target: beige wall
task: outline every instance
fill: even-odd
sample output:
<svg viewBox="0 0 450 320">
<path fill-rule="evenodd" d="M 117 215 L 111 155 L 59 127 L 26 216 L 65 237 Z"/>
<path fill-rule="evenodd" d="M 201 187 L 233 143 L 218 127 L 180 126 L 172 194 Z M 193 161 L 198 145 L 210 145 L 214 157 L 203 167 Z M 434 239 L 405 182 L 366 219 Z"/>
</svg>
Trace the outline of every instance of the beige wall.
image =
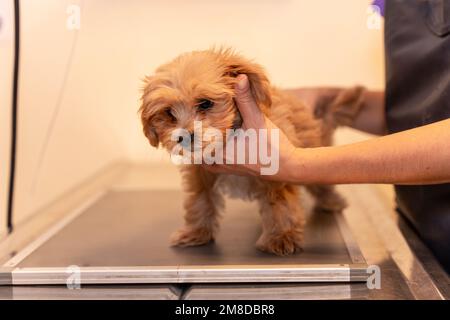
<svg viewBox="0 0 450 320">
<path fill-rule="evenodd" d="M 13 9 L 11 1 L 0 1 L 0 17 L 2 21 L 2 25 L 0 31 L 0 238 L 6 231 L 8 183 L 9 179 L 10 146 L 11 118 L 12 81 L 13 73 L 13 45 L 14 47 L 13 34 L 14 30 Z"/>
<path fill-rule="evenodd" d="M 81 30 L 72 32 L 66 28 L 67 6 L 81 1 L 51 0 L 22 0 L 23 36 L 21 66 L 18 177 L 15 207 L 15 221 L 19 222 L 107 164 L 122 158 L 140 161 L 158 161 L 166 158 L 165 154 L 151 150 L 142 135 L 137 113 L 139 98 L 140 79 L 162 63 L 185 51 L 208 48 L 214 45 L 229 45 L 265 66 L 274 84 L 285 87 L 320 85 L 349 85 L 360 83 L 373 88 L 382 88 L 384 79 L 382 30 L 369 30 L 366 26 L 368 0 L 331 1 L 327 0 L 280 0 L 217 1 L 199 0 L 145 1 L 83 0 L 81 8 Z M 54 124 L 52 131 L 47 133 L 53 118 Z M 74 47 L 71 64 L 67 63 Z M 69 65 L 66 79 L 64 72 Z"/>
<path fill-rule="evenodd" d="M 137 79 L 153 71 L 157 66 L 184 51 L 208 48 L 212 45 L 227 45 L 235 48 L 265 66 L 274 84 L 285 87 L 320 85 L 349 85 L 360 83 L 373 88 L 382 88 L 384 83 L 383 42 L 381 30 L 369 30 L 366 26 L 368 5 L 371 1 L 359 0 L 333 1 L 326 0 L 306 1 L 287 1 L 257 0 L 242 1 L 175 0 L 171 1 L 129 1 L 126 6 L 120 2 L 102 1 L 88 2 L 85 27 L 94 30 L 89 36 L 89 42 L 93 44 L 101 42 L 103 46 L 97 52 L 105 66 L 114 66 L 120 78 L 110 83 L 111 89 L 121 91 L 124 104 L 117 106 L 129 112 L 138 105 Z M 142 139 L 139 125 L 135 117 L 128 132 L 132 134 L 126 138 L 130 156 L 135 159 L 163 159 L 163 155 L 151 151 Z M 102 16 L 95 16 L 95 12 L 102 12 Z M 105 2 L 110 4 L 106 10 Z"/>
</svg>

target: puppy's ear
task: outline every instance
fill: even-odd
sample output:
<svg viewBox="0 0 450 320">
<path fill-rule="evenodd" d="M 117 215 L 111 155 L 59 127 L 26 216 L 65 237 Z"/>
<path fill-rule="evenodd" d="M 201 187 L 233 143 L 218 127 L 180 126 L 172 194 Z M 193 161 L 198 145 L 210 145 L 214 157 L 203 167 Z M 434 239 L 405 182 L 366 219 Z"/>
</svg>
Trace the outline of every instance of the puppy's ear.
<svg viewBox="0 0 450 320">
<path fill-rule="evenodd" d="M 159 144 L 159 139 L 155 129 L 151 124 L 151 119 L 147 120 L 149 121 L 144 122 L 144 120 L 142 120 L 143 124 L 143 130 L 145 135 L 153 147 L 157 148 Z"/>
<path fill-rule="evenodd" d="M 246 74 L 249 80 L 251 91 L 257 103 L 263 110 L 266 108 L 270 108 L 272 101 L 270 91 L 270 84 L 268 79 L 263 68 L 259 65 L 238 55 L 234 54 L 227 54 L 225 58 L 225 64 L 226 62 L 225 71 L 226 69 L 225 75 L 231 77 L 236 77 L 240 74 Z"/>
<path fill-rule="evenodd" d="M 151 77 L 146 77 L 144 80 L 144 84 L 143 93 L 141 99 L 141 105 L 139 109 L 140 116 L 144 134 L 147 138 L 153 147 L 158 147 L 159 143 L 159 138 L 154 126 L 153 125 L 153 120 L 154 114 L 151 109 L 152 107 L 148 97 L 151 91 L 153 90 L 152 79 Z"/>
</svg>

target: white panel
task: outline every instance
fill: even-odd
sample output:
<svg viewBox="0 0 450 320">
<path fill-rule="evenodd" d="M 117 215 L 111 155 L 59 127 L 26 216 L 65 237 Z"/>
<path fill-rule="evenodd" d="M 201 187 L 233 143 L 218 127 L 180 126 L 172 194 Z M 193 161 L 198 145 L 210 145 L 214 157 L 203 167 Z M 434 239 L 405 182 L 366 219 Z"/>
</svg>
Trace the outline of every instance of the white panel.
<svg viewBox="0 0 450 320">
<path fill-rule="evenodd" d="M 13 79 L 14 29 L 13 1 L 0 1 L 0 92 L 0 240 L 6 229 L 8 192 L 9 176 L 10 152 L 11 128 L 12 86 Z"/>
<path fill-rule="evenodd" d="M 108 107 L 104 93 L 97 89 L 101 84 L 90 70 L 91 58 L 84 50 L 83 37 L 89 30 L 67 28 L 69 19 L 76 19 L 74 5 L 80 6 L 80 1 L 47 0 L 43 1 L 21 0 L 22 42 L 20 66 L 19 109 L 19 125 L 16 192 L 14 207 L 14 224 L 19 223 L 42 207 L 51 202 L 124 154 L 115 143 L 115 133 L 104 118 L 105 108 Z"/>
</svg>

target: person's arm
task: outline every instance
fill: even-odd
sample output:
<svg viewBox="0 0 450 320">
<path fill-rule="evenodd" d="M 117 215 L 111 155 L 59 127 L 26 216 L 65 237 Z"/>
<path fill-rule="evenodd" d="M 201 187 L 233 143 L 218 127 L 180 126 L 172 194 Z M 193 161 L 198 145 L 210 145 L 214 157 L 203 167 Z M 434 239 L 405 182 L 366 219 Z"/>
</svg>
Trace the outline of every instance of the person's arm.
<svg viewBox="0 0 450 320">
<path fill-rule="evenodd" d="M 386 135 L 385 102 L 385 96 L 383 91 L 373 91 L 367 90 L 365 93 L 364 104 L 351 126 L 356 129 L 369 133 L 377 135 Z M 331 101 L 344 89 L 335 87 L 312 87 L 310 88 L 291 89 L 286 91 L 297 96 L 308 106 L 314 109 L 323 101 Z"/>
<path fill-rule="evenodd" d="M 291 168 L 292 178 L 288 180 L 293 182 L 327 184 L 360 183 L 424 184 L 433 184 L 450 182 L 450 119 L 413 129 L 348 145 L 307 149 L 296 149 L 287 166 Z"/>
<path fill-rule="evenodd" d="M 279 130 L 280 136 L 279 142 L 268 141 L 268 145 L 275 142 L 279 151 L 279 171 L 274 175 L 260 177 L 272 180 L 285 181 L 302 184 L 379 183 L 408 184 L 432 184 L 450 182 L 450 119 L 425 126 L 353 144 L 333 147 L 307 148 L 297 148 L 291 144 L 287 137 L 273 123 L 263 115 L 254 100 L 249 89 L 247 76 L 239 75 L 240 79 L 236 89 L 236 101 L 243 118 L 243 129 L 256 129 Z M 260 175 L 261 164 L 242 164 L 224 165 L 217 164 L 204 166 L 209 171 L 245 175 Z M 268 151 L 272 146 L 267 146 Z"/>
</svg>

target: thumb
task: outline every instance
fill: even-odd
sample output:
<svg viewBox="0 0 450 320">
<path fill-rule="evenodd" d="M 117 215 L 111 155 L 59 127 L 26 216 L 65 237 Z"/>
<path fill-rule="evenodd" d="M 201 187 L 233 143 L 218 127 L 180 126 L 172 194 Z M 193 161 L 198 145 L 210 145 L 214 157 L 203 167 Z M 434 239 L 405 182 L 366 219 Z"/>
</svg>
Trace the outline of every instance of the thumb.
<svg viewBox="0 0 450 320">
<path fill-rule="evenodd" d="M 244 124 L 248 127 L 256 127 L 256 128 L 264 126 L 264 116 L 261 111 L 256 102 L 251 91 L 250 86 L 247 75 L 241 73 L 237 78 L 237 82 L 235 86 L 235 92 L 236 96 L 235 98 L 237 106 L 240 112 L 243 119 Z"/>
</svg>

